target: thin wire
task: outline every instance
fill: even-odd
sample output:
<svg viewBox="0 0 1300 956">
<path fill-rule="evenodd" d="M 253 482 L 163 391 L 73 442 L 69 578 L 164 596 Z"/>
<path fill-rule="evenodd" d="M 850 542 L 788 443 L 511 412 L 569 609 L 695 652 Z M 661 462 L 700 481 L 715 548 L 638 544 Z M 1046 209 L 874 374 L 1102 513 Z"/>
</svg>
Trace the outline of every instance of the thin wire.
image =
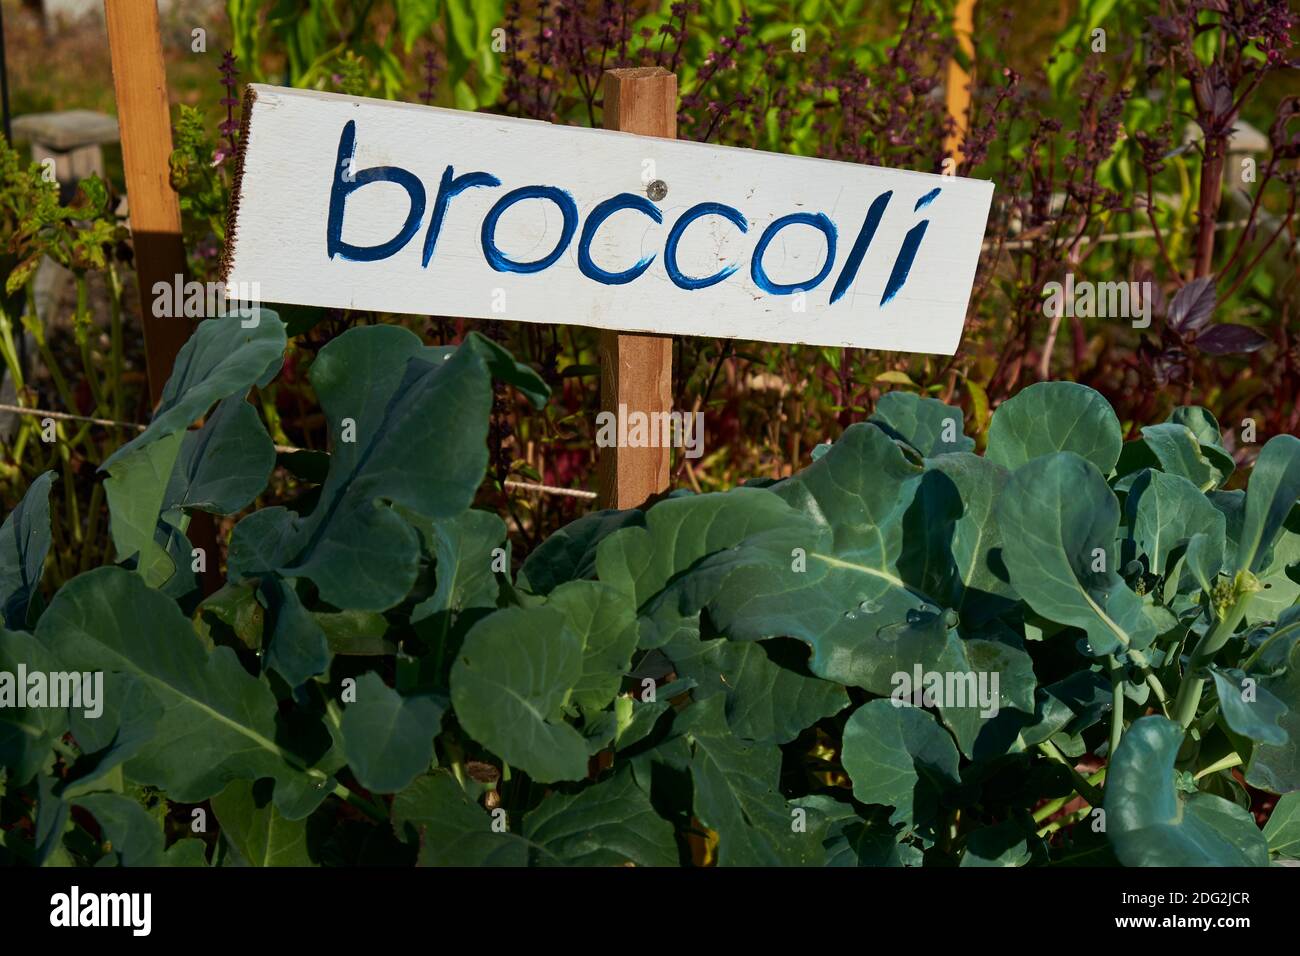
<svg viewBox="0 0 1300 956">
<path fill-rule="evenodd" d="M 587 500 L 593 500 L 598 497 L 597 493 L 583 490 L 567 489 L 548 485 L 528 483 L 511 480 L 505 480 L 504 485 L 508 488 L 530 491 L 538 493 L 572 497 Z"/>
<path fill-rule="evenodd" d="M 88 417 L 50 410 L 29 408 L 21 406 L 0 403 L 0 412 L 6 412 L 22 415 L 47 417 L 55 420 L 78 421 L 110 427 L 132 428 L 138 431 L 144 431 L 146 426 L 133 423 L 120 422 L 113 420 Z"/>
<path fill-rule="evenodd" d="M 145 431 L 147 426 L 139 424 L 79 415 L 51 410 L 30 408 L 0 403 L 0 411 L 21 415 L 48 418 L 56 420 L 83 422 L 108 427 L 131 429 L 141 432 Z M 282 445 L 273 445 L 277 453 L 289 454 L 304 450 L 292 446 Z"/>
<path fill-rule="evenodd" d="M 142 433 L 147 427 L 139 424 L 72 414 L 51 410 L 26 407 L 0 403 L 0 412 L 58 420 L 83 422 L 108 427 L 132 429 Z M 586 500 L 594 500 L 598 495 L 594 492 L 562 488 L 554 486 L 508 480 L 503 483 L 508 488 L 531 492 L 576 498 Z M 274 445 L 276 453 L 291 454 L 305 450 L 294 446 Z"/>
</svg>

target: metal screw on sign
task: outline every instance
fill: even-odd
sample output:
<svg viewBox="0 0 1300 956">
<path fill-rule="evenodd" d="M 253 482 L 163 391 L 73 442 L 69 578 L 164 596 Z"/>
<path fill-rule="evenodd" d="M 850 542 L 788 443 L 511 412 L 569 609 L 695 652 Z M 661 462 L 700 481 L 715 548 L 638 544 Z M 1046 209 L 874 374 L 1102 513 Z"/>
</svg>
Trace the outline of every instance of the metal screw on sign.
<svg viewBox="0 0 1300 956">
<path fill-rule="evenodd" d="M 660 179 L 656 179 L 648 184 L 647 189 L 647 195 L 649 199 L 656 202 L 662 200 L 667 194 L 668 188 L 666 183 Z"/>
</svg>

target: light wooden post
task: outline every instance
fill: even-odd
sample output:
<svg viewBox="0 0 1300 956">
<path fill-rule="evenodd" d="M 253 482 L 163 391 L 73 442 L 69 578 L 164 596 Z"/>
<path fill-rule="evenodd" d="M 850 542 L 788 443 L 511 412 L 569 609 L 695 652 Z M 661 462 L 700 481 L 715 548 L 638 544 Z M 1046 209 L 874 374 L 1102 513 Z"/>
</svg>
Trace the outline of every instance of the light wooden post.
<svg viewBox="0 0 1300 956">
<path fill-rule="evenodd" d="M 190 320 L 183 317 L 154 317 L 151 292 L 157 282 L 173 285 L 178 274 L 183 281 L 187 270 L 178 198 L 170 183 L 170 158 L 173 146 L 165 68 L 156 0 L 105 0 L 105 15 L 110 48 L 135 265 L 141 309 L 151 405 L 157 405 L 177 355 L 194 328 Z M 200 582 L 204 594 L 211 594 L 221 585 L 216 528 L 210 515 L 195 512 L 186 531 L 191 543 L 210 556 Z"/>
<path fill-rule="evenodd" d="M 672 337 L 601 331 L 599 351 L 602 408 L 617 414 L 624 405 L 627 412 L 670 412 L 672 405 Z M 661 67 L 608 70 L 604 76 L 604 126 L 608 129 L 667 138 L 676 138 L 677 76 Z M 668 488 L 671 449 L 664 447 L 619 448 L 601 448 L 599 474 L 599 506 L 603 508 L 636 508 Z"/>
<path fill-rule="evenodd" d="M 955 58 L 948 62 L 946 85 L 946 103 L 948 115 L 955 121 L 956 128 L 945 143 L 945 151 L 959 163 L 963 160 L 961 145 L 969 118 L 971 95 L 970 86 L 973 74 L 966 71 Z M 973 39 L 975 0 L 957 0 L 953 22 L 953 30 L 959 49 L 973 64 L 974 50 Z"/>
<path fill-rule="evenodd" d="M 177 275 L 185 276 L 186 264 L 178 199 L 168 180 L 172 141 L 166 78 L 156 0 L 105 0 L 105 12 L 117 105 L 129 214 L 140 299 L 151 401 L 157 403 L 176 356 L 193 329 L 190 321 L 182 317 L 160 318 L 153 316 L 152 290 L 156 281 L 172 285 Z"/>
</svg>

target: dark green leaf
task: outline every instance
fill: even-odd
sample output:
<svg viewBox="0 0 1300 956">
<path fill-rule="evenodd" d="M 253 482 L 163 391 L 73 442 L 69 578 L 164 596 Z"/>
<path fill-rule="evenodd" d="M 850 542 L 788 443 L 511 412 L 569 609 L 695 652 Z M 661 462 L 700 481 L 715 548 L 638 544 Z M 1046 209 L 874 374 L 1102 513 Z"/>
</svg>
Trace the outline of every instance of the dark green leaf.
<svg viewBox="0 0 1300 956">
<path fill-rule="evenodd" d="M 233 514 L 247 506 L 265 487 L 275 464 L 274 446 L 255 409 L 239 394 L 221 401 L 200 430 L 185 432 L 177 460 L 164 496 L 163 507 L 193 509 L 221 515 Z"/>
<path fill-rule="evenodd" d="M 265 660 L 266 667 L 275 670 L 291 687 L 296 688 L 312 677 L 324 673 L 329 666 L 330 650 L 324 631 L 317 620 L 303 605 L 298 595 L 294 581 L 269 576 L 261 582 L 261 593 L 265 599 L 271 619 L 270 638 Z"/>
<path fill-rule="evenodd" d="M 1248 812 L 1220 797 L 1201 792 L 1189 795 L 1176 788 L 1174 765 L 1184 738 L 1182 727 L 1159 715 L 1140 718 L 1127 729 L 1112 761 L 1106 782 L 1104 803 L 1108 836 L 1121 862 L 1127 866 L 1262 866 L 1268 863 L 1268 845 Z"/>
<path fill-rule="evenodd" d="M 50 756 L 52 746 L 68 729 L 68 712 L 66 708 L 20 706 L 28 699 L 25 681 L 20 682 L 20 674 L 53 672 L 61 669 L 54 649 L 39 641 L 33 635 L 23 632 L 13 632 L 0 628 L 0 768 L 6 769 L 10 785 L 25 785 L 36 775 Z"/>
<path fill-rule="evenodd" d="M 953 559 L 955 575 L 951 592 L 937 597 L 959 612 L 964 623 L 975 624 L 1008 610 L 1018 598 L 1003 563 L 1001 531 L 995 518 L 997 504 L 1010 475 L 1005 469 L 984 458 L 971 454 L 944 455 L 930 463 L 930 467 L 941 471 L 955 486 L 961 501 L 961 513 L 953 525 L 951 537 L 947 544 Z"/>
<path fill-rule="evenodd" d="M 138 575 L 111 567 L 92 571 L 69 582 L 58 593 L 38 625 L 37 638 L 48 647 L 55 648 L 66 665 L 78 670 L 112 672 L 136 679 L 135 692 L 149 695 L 163 711 L 155 736 L 126 766 L 128 776 L 139 782 L 159 786 L 174 800 L 193 803 L 209 798 L 234 779 L 275 778 L 275 801 L 287 817 L 302 818 L 324 799 L 332 785 L 329 774 L 278 742 L 277 705 L 268 685 L 246 673 L 229 647 L 208 651 L 173 602 L 147 586 Z"/>
<path fill-rule="evenodd" d="M 368 326 L 351 329 L 321 349 L 310 375 L 331 426 L 333 450 L 330 471 L 314 510 L 304 518 L 267 508 L 236 526 L 231 545 L 232 576 L 254 576 L 272 571 L 286 578 L 305 577 L 316 583 L 322 599 L 340 609 L 382 611 L 400 602 L 415 582 L 419 560 L 418 533 L 385 501 L 431 520 L 452 518 L 467 509 L 487 465 L 487 414 L 491 399 L 491 382 L 483 356 L 472 347 L 453 351 L 425 348 L 414 334 L 398 326 Z M 261 544 L 270 531 L 274 546 Z"/>
<path fill-rule="evenodd" d="M 1154 625 L 1145 613 L 1142 601 L 1116 572 L 1118 556 L 1116 544 L 1120 505 L 1097 468 L 1077 455 L 1067 452 L 1037 458 L 1015 472 L 1003 495 L 997 515 L 1004 544 L 1004 557 L 1013 585 L 1033 609 L 1048 619 L 1086 630 L 1093 655 L 1103 655 L 1121 650 L 1146 648 L 1156 636 Z"/>
<path fill-rule="evenodd" d="M 585 515 L 555 532 L 527 557 L 519 574 L 518 584 L 522 589 L 544 595 L 566 581 L 595 576 L 597 546 L 608 535 L 626 526 L 644 526 L 645 520 L 644 512 L 634 509 L 623 510 L 602 510 Z"/>
<path fill-rule="evenodd" d="M 504 558 L 508 544 L 505 524 L 497 515 L 477 510 L 470 510 L 453 518 L 437 521 L 428 521 L 410 513 L 404 513 L 427 540 L 427 547 L 435 559 L 436 586 L 433 594 L 415 606 L 411 615 L 413 625 L 430 618 L 444 630 L 449 626 L 451 617 L 467 609 L 496 606 L 499 588 L 494 565 L 500 548 L 500 557 Z M 503 573 L 509 572 L 508 562 L 503 562 L 499 570 Z"/>
<path fill-rule="evenodd" d="M 306 820 L 286 820 L 270 800 L 259 794 L 259 788 L 248 780 L 233 781 L 210 801 L 223 837 L 235 848 L 246 865 L 261 867 L 299 867 L 316 865 L 308 845 Z"/>
<path fill-rule="evenodd" d="M 253 328 L 244 328 L 238 314 L 202 321 L 177 356 L 153 420 L 145 431 L 115 452 L 103 465 L 104 470 L 166 436 L 183 431 L 193 422 L 207 413 L 214 404 L 228 396 L 244 394 L 283 353 L 286 341 L 283 324 L 273 311 L 258 310 L 258 322 Z"/>
<path fill-rule="evenodd" d="M 1173 409 L 1168 418 L 1169 422 L 1182 425 L 1191 430 L 1195 438 L 1202 446 L 1209 445 L 1222 449 L 1222 435 L 1218 421 L 1208 409 L 1198 406 L 1178 406 Z"/>
<path fill-rule="evenodd" d="M 550 593 L 546 606 L 564 614 L 570 631 L 582 641 L 582 674 L 572 693 L 572 701 L 586 713 L 594 713 L 604 708 L 616 695 L 631 664 L 631 657 L 637 646 L 637 627 L 634 609 L 622 593 L 605 584 L 589 581 L 572 581 L 561 585 Z"/>
<path fill-rule="evenodd" d="M 158 866 L 162 861 L 164 835 L 159 821 L 149 814 L 139 803 L 128 797 L 112 793 L 95 793 L 77 798 L 74 802 L 94 816 L 101 830 L 103 843 L 111 846 L 111 852 L 118 856 L 122 866 Z"/>
<path fill-rule="evenodd" d="M 1143 440 L 1156 458 L 1164 474 L 1183 477 L 1202 493 L 1220 485 L 1232 471 L 1225 471 L 1205 455 L 1199 442 L 1190 428 L 1174 422 L 1142 427 Z"/>
<path fill-rule="evenodd" d="M 1254 787 L 1279 794 L 1300 790 L 1300 619 L 1292 617 L 1277 627 L 1258 661 L 1250 670 L 1251 676 L 1257 678 L 1260 692 L 1267 692 L 1287 705 L 1287 709 L 1280 722 L 1289 739 L 1280 744 L 1260 742 L 1253 749 L 1245 773 L 1246 782 Z"/>
<path fill-rule="evenodd" d="M 716 627 L 732 639 L 755 640 L 784 635 L 807 642 L 814 649 L 808 668 L 817 677 L 855 686 L 871 686 L 885 644 L 874 639 L 883 628 L 905 623 L 910 613 L 933 612 L 933 605 L 905 585 L 898 566 L 905 536 L 904 516 L 912 500 L 906 484 L 922 472 L 907 462 L 900 448 L 878 428 L 863 424 L 850 427 L 829 453 L 795 477 L 780 484 L 773 492 L 793 505 L 793 511 L 767 507 L 770 522 L 741 538 L 743 543 L 706 557 L 664 593 L 683 598 L 677 610 L 689 610 L 705 602 Z M 653 525 L 655 509 L 651 510 L 647 526 Z"/>
<path fill-rule="evenodd" d="M 629 769 L 573 794 L 552 793 L 524 817 L 522 836 L 544 851 L 546 855 L 564 864 L 591 866 L 617 866 L 630 862 L 640 866 L 676 866 L 678 858 L 672 825 L 656 813 L 648 797 L 636 784 Z"/>
<path fill-rule="evenodd" d="M 136 567 L 152 586 L 161 586 L 175 574 L 175 563 L 155 540 L 160 515 L 169 505 L 166 495 L 178 463 L 186 428 L 224 398 L 241 397 L 269 368 L 281 360 L 286 341 L 283 325 L 272 311 L 258 310 L 256 326 L 245 329 L 238 315 L 202 321 L 177 356 L 156 414 L 146 430 L 114 453 L 100 469 L 109 473 L 105 488 L 111 515 L 110 528 L 119 559 L 137 558 Z M 184 466 L 196 481 L 203 472 L 203 441 L 191 439 L 194 454 Z M 178 494 L 187 494 L 191 478 L 182 476 L 174 487 Z M 245 474 L 230 492 L 245 493 L 250 480 Z M 198 498 L 209 496 L 200 490 Z"/>
<path fill-rule="evenodd" d="M 1252 470 L 1245 501 L 1245 511 L 1237 558 L 1237 569 L 1258 572 L 1267 565 L 1273 545 L 1285 521 L 1300 497 L 1300 438 L 1290 435 L 1278 435 L 1265 444 Z"/>
<path fill-rule="evenodd" d="M 888 431 L 904 440 L 926 458 L 948 453 L 973 451 L 975 445 L 974 439 L 962 434 L 963 416 L 961 409 L 949 406 L 938 400 L 903 391 L 891 391 L 880 397 L 870 421 L 884 425 Z"/>
<path fill-rule="evenodd" d="M 1283 795 L 1277 802 L 1272 811 L 1263 831 L 1271 852 L 1290 858 L 1300 858 L 1300 791 Z"/>
<path fill-rule="evenodd" d="M 429 350 L 434 361 L 445 360 L 459 348 L 469 349 L 481 357 L 493 378 L 517 388 L 535 408 L 541 408 L 549 398 L 550 389 L 538 373 L 527 365 L 516 361 L 503 346 L 473 331 L 459 347 L 434 347 Z"/>
<path fill-rule="evenodd" d="M 459 721 L 475 739 L 540 782 L 581 779 L 587 774 L 587 748 L 581 735 L 564 720 L 563 709 L 583 677 L 583 641 L 568 627 L 564 615 L 550 608 L 507 608 L 483 619 L 469 631 L 451 673 L 451 697 Z"/>
<path fill-rule="evenodd" d="M 681 635 L 664 647 L 678 675 L 696 681 L 694 696 L 697 701 L 716 694 L 725 694 L 727 719 L 734 733 L 743 738 L 763 743 L 787 743 L 816 721 L 839 712 L 848 704 L 848 696 L 840 685 L 809 676 L 771 659 L 763 644 L 716 639 L 703 641 L 688 635 Z"/>
<path fill-rule="evenodd" d="M 1225 545 L 1225 522 L 1223 516 L 1194 484 L 1185 477 L 1158 471 L 1146 471 L 1133 482 L 1125 503 L 1131 535 L 1138 552 L 1147 556 L 1149 571 L 1164 576 L 1171 552 L 1189 542 L 1192 536 L 1199 533 L 1206 535 L 1206 542 L 1198 547 L 1198 559 L 1201 572 L 1217 573 L 1219 565 L 1214 558 L 1222 556 Z"/>
<path fill-rule="evenodd" d="M 1025 651 L 1017 635 L 1009 632 L 1000 639 L 970 638 L 960 641 L 961 656 L 955 669 L 934 671 L 944 682 L 944 691 L 938 706 L 940 718 L 953 734 L 962 752 L 973 759 L 987 759 L 1018 749 L 1017 740 L 1020 730 L 1034 720 L 1036 681 L 1032 658 Z"/>
<path fill-rule="evenodd" d="M 978 828 L 969 834 L 960 865 L 964 867 L 1015 867 L 1027 865 L 1032 856 L 1028 834 L 1016 821 L 1008 820 L 997 824 Z"/>
<path fill-rule="evenodd" d="M 358 781 L 369 790 L 380 793 L 393 793 L 403 789 L 420 774 L 428 770 L 434 751 L 434 738 L 439 732 L 445 706 L 430 694 L 405 697 L 386 685 L 376 672 L 367 672 L 356 679 L 356 700 L 345 708 L 341 728 L 347 760 Z"/>
<path fill-rule="evenodd" d="M 821 865 L 825 851 L 816 832 L 796 832 L 796 816 L 779 791 L 780 751 L 774 746 L 747 742 L 736 737 L 725 722 L 723 696 L 715 695 L 692 705 L 678 719 L 677 725 L 692 744 L 691 773 L 694 784 L 694 813 L 704 824 L 719 833 L 718 858 L 719 865 Z"/>
<path fill-rule="evenodd" d="M 1276 746 L 1288 743 L 1288 732 L 1277 724 L 1287 713 L 1287 705 L 1258 683 L 1257 679 L 1247 677 L 1241 670 L 1213 667 L 1211 671 L 1216 687 L 1221 711 L 1229 727 L 1235 732 L 1251 739 Z"/>
<path fill-rule="evenodd" d="M 921 850 L 900 841 L 907 830 L 889 823 L 889 810 L 882 808 L 870 808 L 864 818 L 859 816 L 853 806 L 823 795 L 814 795 L 791 802 L 819 814 L 828 822 L 823 844 L 826 850 L 828 867 L 888 867 L 921 866 L 922 860 Z"/>
<path fill-rule="evenodd" d="M 1091 388 L 1072 382 L 1052 381 L 1033 384 L 999 406 L 993 415 L 990 426 L 986 455 L 988 459 L 1013 471 L 1022 465 L 1044 455 L 1065 451 L 1072 452 L 1090 462 L 1104 475 L 1108 475 L 1118 460 L 1122 444 L 1122 434 L 1117 416 L 1105 398 Z"/>
<path fill-rule="evenodd" d="M 56 477 L 53 471 L 46 471 L 33 481 L 19 503 L 0 526 L 0 619 L 5 627 L 15 630 L 25 629 L 31 625 L 32 600 L 40 581 L 51 542 L 49 492 Z"/>
<path fill-rule="evenodd" d="M 492 817 L 472 801 L 449 772 L 440 770 L 420 777 L 394 797 L 392 808 L 393 828 L 399 837 L 418 846 L 418 866 L 522 866 L 530 862 L 529 844 L 517 836 L 504 832 L 494 832 Z"/>
<path fill-rule="evenodd" d="M 850 718 L 844 729 L 842 763 L 853 784 L 854 796 L 863 803 L 895 807 L 890 822 L 904 824 L 909 828 L 928 828 L 935 820 L 939 807 L 939 797 L 944 790 L 959 784 L 958 768 L 959 754 L 949 734 L 925 711 L 886 700 L 873 700 L 859 707 Z"/>
</svg>

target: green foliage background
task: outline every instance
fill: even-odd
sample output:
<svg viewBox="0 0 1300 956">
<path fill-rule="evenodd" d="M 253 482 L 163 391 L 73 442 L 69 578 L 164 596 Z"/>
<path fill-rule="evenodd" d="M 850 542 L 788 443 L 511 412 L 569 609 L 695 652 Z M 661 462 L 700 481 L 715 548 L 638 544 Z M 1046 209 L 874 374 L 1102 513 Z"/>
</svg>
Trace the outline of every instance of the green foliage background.
<svg viewBox="0 0 1300 956">
<path fill-rule="evenodd" d="M 642 510 L 584 513 L 569 499 L 521 498 L 506 481 L 592 484 L 595 338 L 589 331 L 287 307 L 199 323 L 157 408 L 148 407 L 114 167 L 69 199 L 5 144 L 0 151 L 0 350 L 20 404 L 83 417 L 21 421 L 0 457 L 0 669 L 103 671 L 107 710 L 0 707 L 0 861 L 25 864 L 330 865 L 365 863 L 639 865 L 1261 865 L 1298 856 L 1300 449 L 1293 311 L 1295 176 L 1285 70 L 1267 73 L 1242 99 L 1240 116 L 1268 134 L 1256 229 L 1200 261 L 1201 223 L 1230 215 L 1232 191 L 1198 217 L 1204 186 L 1222 173 L 1181 130 L 1207 116 L 1185 72 L 1263 54 L 1256 34 L 1235 38 L 1212 11 L 1180 62 L 1147 27 L 1160 5 L 1087 0 L 1046 17 L 983 3 L 975 38 L 975 107 L 960 173 L 994 179 L 998 197 L 962 350 L 953 359 L 688 339 L 675 342 L 675 391 L 707 412 L 709 455 L 691 469 L 677 461 L 672 495 Z M 681 80 L 680 134 L 730 144 L 938 172 L 947 153 L 941 94 L 952 43 L 949 3 L 590 4 L 630 30 L 605 53 L 544 53 L 558 8 L 428 0 L 229 0 L 227 28 L 241 78 L 598 125 L 601 67 L 666 60 Z M 239 108 L 233 79 L 224 95 L 188 89 L 177 108 L 172 168 L 194 277 L 212 277 L 223 243 Z M 1152 330 L 1078 324 L 1045 330 L 1042 287 L 1068 270 L 1096 280 L 1149 276 L 1164 298 Z M 997 716 L 948 698 L 894 707 L 895 674 L 996 674 Z M 38 306 L 32 276 L 46 256 L 72 271 L 75 306 Z M 1213 352 L 1199 335 L 1212 320 L 1250 348 Z M 214 525 L 217 545 L 202 567 L 192 550 Z M 1096 28 L 1108 31 L 1105 58 L 1090 49 Z"/>
<path fill-rule="evenodd" d="M 488 462 L 486 440 L 493 379 L 542 404 L 548 391 L 535 373 L 477 334 L 455 349 L 426 346 L 400 327 L 350 329 L 323 348 L 312 373 L 335 437 L 309 500 L 254 509 L 235 524 L 224 586 L 201 599 L 185 534 L 194 513 L 238 514 L 261 492 L 274 466 L 273 442 L 244 396 L 279 373 L 287 337 L 279 317 L 263 311 L 252 329 L 235 316 L 205 321 L 185 348 L 152 424 L 104 463 L 118 563 L 76 576 L 44 607 L 37 585 L 49 541 L 50 474 L 40 478 L 0 530 L 1 669 L 103 671 L 105 714 L 90 720 L 77 707 L 0 709 L 2 854 L 13 862 L 189 865 L 414 862 L 422 864 L 1017 865 L 1121 862 L 1130 865 L 1262 865 L 1293 852 L 1300 700 L 1300 440 L 1282 435 L 1265 444 L 1244 491 L 1223 490 L 1234 469 L 1211 414 L 1190 406 L 1125 443 L 1114 410 L 1094 391 L 1071 382 L 1034 385 L 996 410 L 983 457 L 959 430 L 959 409 L 901 392 L 789 480 L 669 498 L 644 510 L 590 513 L 559 531 L 511 573 L 505 523 L 471 506 Z M 972 697 L 900 698 L 897 674 L 996 674 L 996 714 Z M 1244 784 L 1283 796 L 1267 832 L 1256 826 Z M 213 832 L 189 833 L 190 808 L 205 803 L 216 818 Z M 1076 767 L 1100 756 L 1106 765 L 1088 777 Z"/>
</svg>

